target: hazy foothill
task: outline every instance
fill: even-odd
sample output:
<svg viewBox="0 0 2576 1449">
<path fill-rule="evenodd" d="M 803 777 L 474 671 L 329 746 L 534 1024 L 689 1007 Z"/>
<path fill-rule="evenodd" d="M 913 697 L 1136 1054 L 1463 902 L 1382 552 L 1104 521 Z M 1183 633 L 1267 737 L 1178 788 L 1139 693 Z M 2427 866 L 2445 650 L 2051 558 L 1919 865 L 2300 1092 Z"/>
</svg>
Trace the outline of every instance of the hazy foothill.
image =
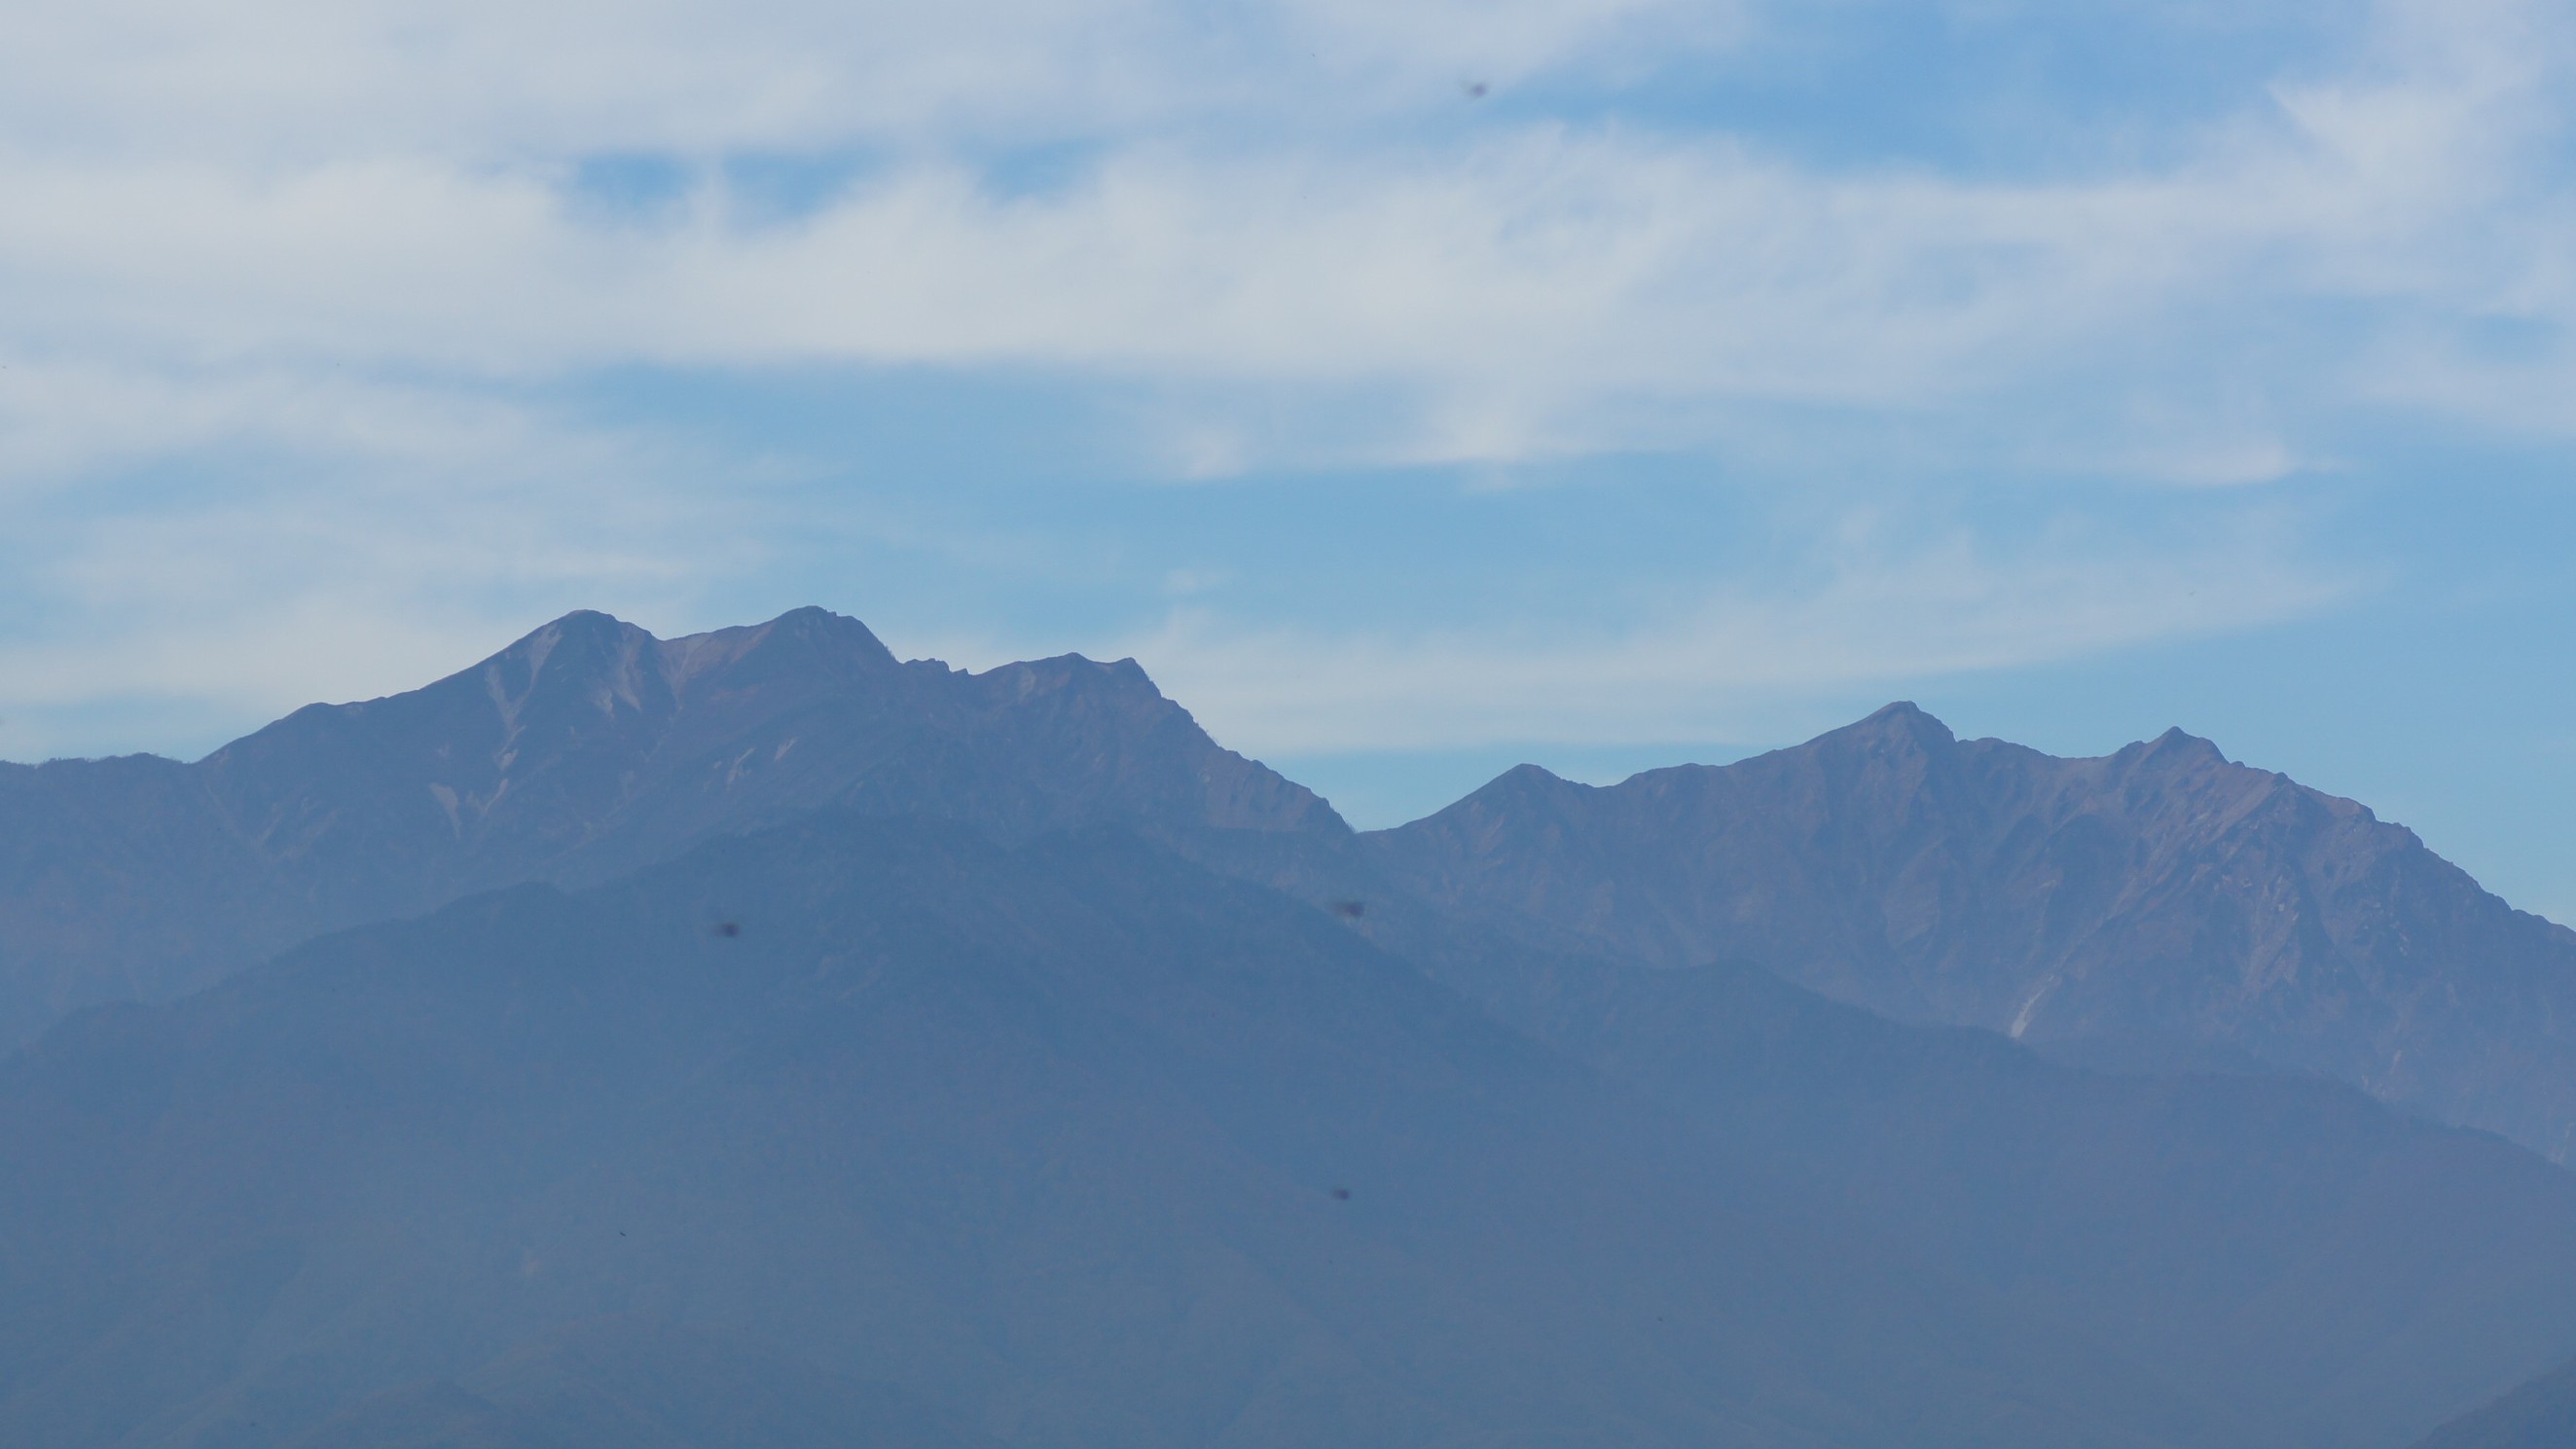
<svg viewBox="0 0 2576 1449">
<path fill-rule="evenodd" d="M 0 1066 L 0 1437 L 24 1444 L 183 1446 L 1670 1444 L 1772 1446 L 2543 1446 L 2576 1424 L 2576 1176 L 2566 1171 L 2576 937 L 2491 897 L 2407 832 L 2178 733 L 2087 761 L 1955 737 L 1905 704 L 1788 751 L 1588 788 L 1524 767 L 1413 825 L 1355 833 L 1315 794 L 1220 746 L 1135 666 L 1064 657 L 973 673 L 895 657 L 859 622 L 808 608 L 762 625 L 664 641 L 601 614 L 573 614 L 418 692 L 300 711 L 191 765 L 141 756 L 0 768 L 0 1010 L 18 1047 Z"/>
</svg>

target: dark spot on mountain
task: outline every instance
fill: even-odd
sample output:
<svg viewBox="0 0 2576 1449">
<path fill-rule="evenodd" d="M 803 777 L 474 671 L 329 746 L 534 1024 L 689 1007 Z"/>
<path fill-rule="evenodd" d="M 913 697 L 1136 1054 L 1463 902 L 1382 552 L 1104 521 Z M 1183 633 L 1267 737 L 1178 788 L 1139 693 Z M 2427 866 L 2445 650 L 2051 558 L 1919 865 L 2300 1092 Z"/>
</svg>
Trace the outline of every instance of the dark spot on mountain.
<svg viewBox="0 0 2576 1449">
<path fill-rule="evenodd" d="M 1366 913 L 1366 906 L 1364 902 L 1355 900 L 1343 900 L 1334 902 L 1331 908 L 1335 914 L 1348 919 L 1361 919 Z"/>
</svg>

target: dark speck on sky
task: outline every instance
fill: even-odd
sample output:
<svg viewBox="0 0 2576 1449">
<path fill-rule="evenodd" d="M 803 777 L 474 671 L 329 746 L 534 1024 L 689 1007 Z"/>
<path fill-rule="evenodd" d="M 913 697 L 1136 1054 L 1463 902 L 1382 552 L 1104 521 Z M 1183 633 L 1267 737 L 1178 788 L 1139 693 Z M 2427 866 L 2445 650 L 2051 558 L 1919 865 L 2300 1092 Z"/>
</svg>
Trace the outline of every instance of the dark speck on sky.
<svg viewBox="0 0 2576 1449">
<path fill-rule="evenodd" d="M 1335 902 L 1332 907 L 1334 913 L 1347 919 L 1360 919 L 1366 914 L 1366 903 L 1355 900 L 1344 900 Z"/>
<path fill-rule="evenodd" d="M 734 921 L 728 920 L 719 923 L 713 928 L 714 934 L 726 938 L 734 938 L 739 936 L 741 932 L 740 924 Z"/>
<path fill-rule="evenodd" d="M 1345 1187 L 1336 1187 L 1331 1190 L 1331 1196 L 1338 1201 L 1348 1201 L 1351 1197 L 1351 1191 Z"/>
</svg>

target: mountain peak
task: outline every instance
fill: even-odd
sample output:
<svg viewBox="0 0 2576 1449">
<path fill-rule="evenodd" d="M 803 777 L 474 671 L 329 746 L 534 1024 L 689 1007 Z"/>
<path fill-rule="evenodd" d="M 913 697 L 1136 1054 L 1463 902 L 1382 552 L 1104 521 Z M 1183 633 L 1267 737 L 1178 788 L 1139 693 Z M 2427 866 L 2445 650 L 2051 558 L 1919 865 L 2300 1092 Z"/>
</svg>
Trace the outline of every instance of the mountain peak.
<svg viewBox="0 0 2576 1449">
<path fill-rule="evenodd" d="M 652 636 L 640 627 L 598 610 L 574 610 L 535 628 L 486 660 L 486 665 L 515 658 L 533 658 L 539 666 L 553 652 L 568 645 L 578 651 L 612 650 L 631 639 L 652 640 Z"/>
<path fill-rule="evenodd" d="M 744 685 L 781 674 L 819 670 L 841 677 L 871 677 L 900 669 L 897 659 L 863 622 L 812 605 L 792 610 L 764 623 L 724 628 L 660 642 L 661 664 L 675 691 L 720 676 L 727 686 Z"/>
<path fill-rule="evenodd" d="M 530 635 L 546 631 L 584 630 L 615 631 L 636 627 L 604 611 L 583 608 L 572 610 L 534 631 Z"/>
<path fill-rule="evenodd" d="M 2228 764 L 2227 758 L 2214 742 L 2188 733 L 2177 726 L 2168 729 L 2153 740 L 2131 745 L 2121 752 L 2143 762 L 2152 762 L 2173 766 L 2202 767 Z"/>
<path fill-rule="evenodd" d="M 891 652 L 862 621 L 810 604 L 787 612 L 763 626 L 772 637 L 790 638 L 816 645 L 840 650 L 875 661 L 891 664 L 896 662 Z"/>
<path fill-rule="evenodd" d="M 612 645 L 631 633 L 651 637 L 638 627 L 603 612 L 585 609 L 571 611 L 532 629 L 482 661 L 485 667 L 509 660 L 532 660 L 531 668 L 541 668 L 544 660 L 558 648 L 569 643 L 577 649 Z"/>
<path fill-rule="evenodd" d="M 1435 883 L 1446 899 L 1681 968 L 1729 958 L 1759 964 L 1835 998 L 1903 1019 L 1985 1028 L 2049 1050 L 2188 1065 L 2210 1050 L 2347 1083 L 2420 1114 L 2498 1132 L 2563 1161 L 2576 1158 L 2576 933 L 2512 911 L 2412 836 L 2353 803 L 2228 759 L 2214 742 L 2175 728 L 2102 756 L 2066 760 L 1992 740 L 1958 745 L 1940 721 L 1902 701 L 1811 742 L 1719 767 L 1649 773 L 1608 791 L 1547 793 L 1510 776 L 1447 811 L 1375 838 L 1401 877 Z"/>
<path fill-rule="evenodd" d="M 1491 816 L 1523 810 L 1547 809 L 1571 795 L 1587 792 L 1591 788 L 1569 781 L 1534 763 L 1521 763 L 1503 772 L 1470 794 L 1415 825 L 1427 827 L 1436 822 L 1451 821 L 1478 816 Z"/>
<path fill-rule="evenodd" d="M 511 738 L 534 717 L 569 710 L 582 717 L 645 710 L 666 692 L 653 651 L 656 640 L 643 629 L 594 610 L 572 612 L 529 633 L 471 671 Z"/>
<path fill-rule="evenodd" d="M 1883 707 L 1861 720 L 1821 736 L 1809 746 L 1855 745 L 1870 750 L 1898 749 L 1919 753 L 1943 752 L 1956 744 L 1956 737 L 1943 722 L 1910 701 L 1897 701 Z"/>
</svg>

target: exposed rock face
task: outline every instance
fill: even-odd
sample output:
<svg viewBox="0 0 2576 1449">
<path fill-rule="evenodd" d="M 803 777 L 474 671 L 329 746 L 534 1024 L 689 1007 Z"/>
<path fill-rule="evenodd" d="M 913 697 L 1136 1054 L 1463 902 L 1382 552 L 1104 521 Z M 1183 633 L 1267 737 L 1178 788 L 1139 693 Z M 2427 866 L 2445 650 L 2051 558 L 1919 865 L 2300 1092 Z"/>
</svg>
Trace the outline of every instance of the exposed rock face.
<svg viewBox="0 0 2576 1449">
<path fill-rule="evenodd" d="M 2443 1120 L 2490 1128 L 2565 1161 L 2576 1145 L 2576 933 L 2505 905 L 2405 831 L 2356 804 L 2226 760 L 2213 744 L 2175 731 L 2100 759 L 2059 759 L 1995 740 L 1958 741 L 1933 717 L 1902 703 L 1805 745 L 1723 767 L 1684 766 L 1593 789 L 1523 766 L 1431 818 L 1365 839 L 1383 866 L 1406 886 L 1450 908 L 1588 939 L 1669 967 L 1740 961 L 1902 1019 L 1990 1028 L 2064 1055 L 2143 1064 L 2243 1060 L 2336 1078 Z"/>
<path fill-rule="evenodd" d="M 85 1002 L 172 997 L 321 931 L 421 911 L 471 891 L 532 879 L 584 883 L 675 854 L 696 842 L 828 806 L 959 819 L 1007 842 L 1082 822 L 1119 821 L 1169 841 L 1204 833 L 1348 832 L 1313 794 L 1216 745 L 1131 662 L 1099 664 L 1071 655 L 967 675 L 932 661 L 898 662 L 860 622 L 807 608 L 766 624 L 665 641 L 600 613 L 576 613 L 541 628 L 485 662 L 415 692 L 362 703 L 310 706 L 191 765 L 150 757 L 0 767 L 0 1044 L 21 1039 Z"/>
</svg>

